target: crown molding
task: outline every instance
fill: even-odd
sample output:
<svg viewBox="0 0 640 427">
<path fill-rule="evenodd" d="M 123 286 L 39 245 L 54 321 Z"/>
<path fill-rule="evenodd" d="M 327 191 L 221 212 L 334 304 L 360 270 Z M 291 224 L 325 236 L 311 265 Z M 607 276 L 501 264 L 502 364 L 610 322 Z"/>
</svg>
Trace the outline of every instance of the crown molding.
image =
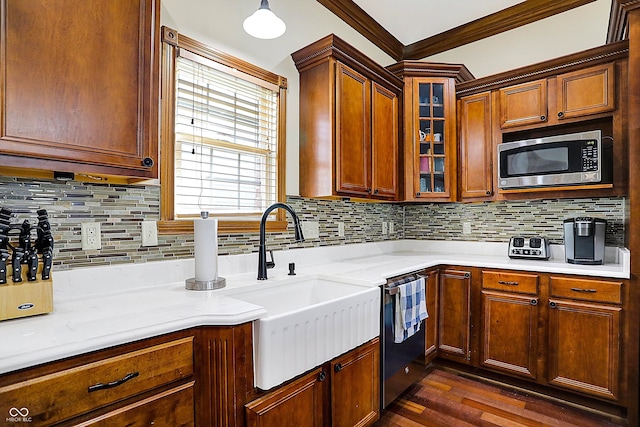
<svg viewBox="0 0 640 427">
<path fill-rule="evenodd" d="M 528 0 L 503 10 L 447 31 L 405 46 L 361 8 L 352 0 L 316 0 L 378 47 L 397 61 L 406 60 L 417 60 L 495 35 L 572 9 L 589 3 L 596 0 Z M 638 0 L 625 3 L 638 3 Z"/>
</svg>

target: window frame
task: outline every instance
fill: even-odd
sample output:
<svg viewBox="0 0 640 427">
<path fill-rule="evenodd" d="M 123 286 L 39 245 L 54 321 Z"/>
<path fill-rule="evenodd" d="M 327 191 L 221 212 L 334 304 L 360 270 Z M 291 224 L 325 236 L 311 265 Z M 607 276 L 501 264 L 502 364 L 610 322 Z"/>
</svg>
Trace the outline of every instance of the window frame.
<svg viewBox="0 0 640 427">
<path fill-rule="evenodd" d="M 193 219 L 176 219 L 174 203 L 175 131 L 175 81 L 176 61 L 180 48 L 277 86 L 279 90 L 278 99 L 276 190 L 276 202 L 286 202 L 285 186 L 286 156 L 286 100 L 287 82 L 286 78 L 224 53 L 179 33 L 163 25 L 162 30 L 161 108 L 160 127 L 161 138 L 160 149 L 161 153 L 160 176 L 160 220 L 158 224 L 158 234 L 193 234 Z M 220 234 L 251 232 L 259 231 L 260 216 L 249 217 L 245 214 L 238 214 L 239 220 L 230 220 L 228 216 L 220 216 L 218 225 Z M 268 231 L 284 231 L 288 228 L 284 210 L 277 210 L 274 214 L 275 219 L 267 222 Z"/>
</svg>

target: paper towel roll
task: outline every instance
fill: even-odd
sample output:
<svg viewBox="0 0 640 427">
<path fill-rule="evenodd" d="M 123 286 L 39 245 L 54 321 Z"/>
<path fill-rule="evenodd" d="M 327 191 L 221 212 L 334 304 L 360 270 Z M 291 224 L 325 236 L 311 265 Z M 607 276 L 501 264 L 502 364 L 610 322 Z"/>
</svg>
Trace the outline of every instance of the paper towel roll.
<svg viewBox="0 0 640 427">
<path fill-rule="evenodd" d="M 218 219 L 194 219 L 194 226 L 195 267 L 195 280 L 204 282 L 218 279 L 218 240 L 217 235 L 218 223 Z"/>
</svg>

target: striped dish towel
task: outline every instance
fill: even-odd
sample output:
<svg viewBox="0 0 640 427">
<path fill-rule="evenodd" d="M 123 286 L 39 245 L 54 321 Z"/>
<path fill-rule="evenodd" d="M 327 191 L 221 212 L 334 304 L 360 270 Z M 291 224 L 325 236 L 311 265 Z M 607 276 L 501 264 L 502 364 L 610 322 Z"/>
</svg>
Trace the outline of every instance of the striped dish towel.
<svg viewBox="0 0 640 427">
<path fill-rule="evenodd" d="M 420 322 L 428 317 L 426 306 L 425 279 L 421 277 L 417 279 L 406 283 L 402 283 L 397 285 L 398 292 L 395 296 L 394 333 L 394 342 L 399 344 L 420 330 Z"/>
</svg>

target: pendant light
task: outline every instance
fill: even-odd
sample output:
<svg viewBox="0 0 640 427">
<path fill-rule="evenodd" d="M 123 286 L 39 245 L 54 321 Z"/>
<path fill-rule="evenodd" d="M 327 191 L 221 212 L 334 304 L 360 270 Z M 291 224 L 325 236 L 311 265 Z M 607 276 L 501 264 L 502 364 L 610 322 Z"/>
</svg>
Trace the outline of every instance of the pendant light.
<svg viewBox="0 0 640 427">
<path fill-rule="evenodd" d="M 260 8 L 250 16 L 244 20 L 243 27 L 248 34 L 254 37 L 262 39 L 273 39 L 281 36 L 286 31 L 286 24 L 270 10 L 268 0 L 261 0 Z"/>
</svg>

